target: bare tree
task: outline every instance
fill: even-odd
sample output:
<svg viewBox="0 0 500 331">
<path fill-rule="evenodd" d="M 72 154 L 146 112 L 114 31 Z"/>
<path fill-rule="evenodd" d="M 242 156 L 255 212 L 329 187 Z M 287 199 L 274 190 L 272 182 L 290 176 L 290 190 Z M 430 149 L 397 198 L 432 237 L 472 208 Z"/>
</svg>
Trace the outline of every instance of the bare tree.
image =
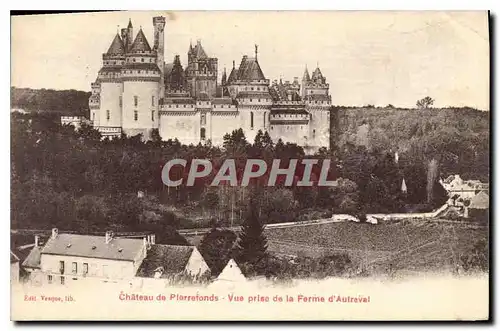
<svg viewBox="0 0 500 331">
<path fill-rule="evenodd" d="M 435 100 L 428 96 L 426 96 L 426 97 L 416 102 L 416 106 L 420 109 L 426 109 L 430 108 L 433 105 L 434 101 Z"/>
</svg>

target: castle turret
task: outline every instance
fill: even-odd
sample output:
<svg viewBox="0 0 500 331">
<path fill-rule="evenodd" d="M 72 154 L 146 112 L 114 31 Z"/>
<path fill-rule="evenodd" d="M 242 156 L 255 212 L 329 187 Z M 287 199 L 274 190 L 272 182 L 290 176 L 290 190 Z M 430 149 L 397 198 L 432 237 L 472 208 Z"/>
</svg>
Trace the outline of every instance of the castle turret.
<svg viewBox="0 0 500 331">
<path fill-rule="evenodd" d="M 314 70 L 309 80 L 307 70 L 304 74 L 302 90 L 303 92 L 303 99 L 305 102 L 307 111 L 311 114 L 310 118 L 308 146 L 316 150 L 321 147 L 329 147 L 330 139 L 330 121 L 331 99 L 329 92 L 329 86 L 318 65 L 318 67 Z"/>
<path fill-rule="evenodd" d="M 227 79 L 226 72 L 226 68 L 224 67 L 223 75 L 222 76 L 221 81 L 221 85 L 224 86 L 226 85 Z"/>
<path fill-rule="evenodd" d="M 127 29 L 127 46 L 128 44 L 127 52 L 131 46 L 133 42 L 133 28 L 132 23 L 130 18 L 129 21 Z"/>
<path fill-rule="evenodd" d="M 157 53 L 152 50 L 141 27 L 125 58 L 125 63 L 122 69 L 123 93 L 123 113 L 122 127 L 124 132 L 129 135 L 135 135 L 140 133 L 148 137 L 152 128 L 158 128 L 158 106 L 159 100 L 161 71 L 157 64 Z"/>
<path fill-rule="evenodd" d="M 110 128 L 120 128 L 122 123 L 122 112 L 121 95 L 122 91 L 121 74 L 121 68 L 125 60 L 125 47 L 120 36 L 116 34 L 107 52 L 102 55 L 103 65 L 98 74 L 97 82 L 99 85 L 99 98 L 100 102 L 98 114 L 93 115 L 94 125 L 108 130 Z"/>
<path fill-rule="evenodd" d="M 186 77 L 189 91 L 193 97 L 198 98 L 202 97 L 205 98 L 207 97 L 212 98 L 216 96 L 217 84 L 218 58 L 214 58 L 208 57 L 202 45 L 200 40 L 197 40 L 197 44 L 193 48 L 191 44 L 188 53 L 188 64 L 186 72 Z"/>
<path fill-rule="evenodd" d="M 165 93 L 165 83 L 164 85 L 165 77 L 165 71 L 164 52 L 165 48 L 164 43 L 164 37 L 165 17 L 160 16 L 153 18 L 154 32 L 154 44 L 153 49 L 157 55 L 157 64 L 160 71 L 160 98 L 163 98 Z"/>
</svg>

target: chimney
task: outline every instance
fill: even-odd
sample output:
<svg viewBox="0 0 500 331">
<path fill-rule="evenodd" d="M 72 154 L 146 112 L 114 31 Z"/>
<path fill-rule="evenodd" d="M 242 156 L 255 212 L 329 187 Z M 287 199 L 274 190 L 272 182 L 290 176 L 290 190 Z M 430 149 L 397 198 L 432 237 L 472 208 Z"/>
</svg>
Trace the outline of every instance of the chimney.
<svg viewBox="0 0 500 331">
<path fill-rule="evenodd" d="M 105 236 L 105 243 L 107 244 L 112 240 L 113 236 L 113 232 L 111 231 L 106 231 Z"/>
<path fill-rule="evenodd" d="M 35 235 L 34 238 L 35 236 L 35 246 L 33 247 L 38 247 L 39 245 L 39 235 Z"/>
<path fill-rule="evenodd" d="M 53 228 L 52 231 L 51 238 L 54 239 L 56 238 L 58 234 L 58 230 L 57 228 Z"/>
<path fill-rule="evenodd" d="M 155 243 L 155 234 L 151 234 L 150 237 L 150 241 L 153 246 Z"/>
</svg>

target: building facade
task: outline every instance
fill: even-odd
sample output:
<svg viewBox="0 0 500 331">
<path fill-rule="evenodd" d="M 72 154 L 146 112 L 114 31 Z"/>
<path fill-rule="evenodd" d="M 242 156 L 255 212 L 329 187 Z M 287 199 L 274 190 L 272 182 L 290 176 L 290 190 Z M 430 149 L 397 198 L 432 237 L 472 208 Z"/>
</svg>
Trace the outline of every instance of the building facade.
<svg viewBox="0 0 500 331">
<path fill-rule="evenodd" d="M 243 56 L 237 68 L 234 61 L 229 77 L 225 69 L 219 82 L 218 78 L 218 59 L 207 54 L 199 40 L 188 48 L 188 63 L 184 69 L 177 54 L 172 63 L 165 63 L 164 57 L 165 47 L 164 39 L 165 17 L 154 17 L 153 21 L 154 29 L 154 42 L 151 48 L 141 28 L 134 39 L 133 27 L 130 21 L 127 28 L 121 30 L 121 35 L 116 34 L 107 52 L 102 55 L 103 65 L 96 80 L 91 84 L 92 94 L 89 100 L 90 118 L 94 126 L 104 136 L 136 135 L 141 133 L 147 140 L 151 135 L 152 130 L 157 129 L 163 140 L 176 139 L 185 144 L 196 144 L 210 142 L 215 145 L 221 145 L 225 134 L 241 128 L 249 141 L 253 141 L 258 131 L 267 132 L 275 142 L 279 139 L 302 146 L 308 152 L 313 152 L 322 147 L 329 147 L 331 98 L 328 84 L 318 66 L 310 77 L 307 67 L 301 82 L 296 77 L 292 83 L 275 81 L 271 84 L 262 71 L 258 61 L 258 49 L 256 44 L 254 57 Z"/>
</svg>

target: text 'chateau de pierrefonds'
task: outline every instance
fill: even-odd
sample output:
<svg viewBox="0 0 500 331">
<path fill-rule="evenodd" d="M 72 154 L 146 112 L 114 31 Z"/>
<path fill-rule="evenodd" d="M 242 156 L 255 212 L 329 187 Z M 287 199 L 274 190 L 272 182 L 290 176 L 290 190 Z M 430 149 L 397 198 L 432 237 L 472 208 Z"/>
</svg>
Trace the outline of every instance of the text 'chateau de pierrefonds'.
<svg viewBox="0 0 500 331">
<path fill-rule="evenodd" d="M 141 27 L 134 39 L 132 21 L 115 36 L 107 52 L 102 55 L 103 64 L 92 87 L 92 94 L 89 100 L 91 124 L 105 136 L 118 136 L 123 133 L 130 136 L 141 134 L 146 138 L 151 136 L 152 129 L 157 129 L 163 141 L 177 138 L 182 144 L 196 144 L 210 141 L 214 145 L 221 145 L 225 134 L 237 129 L 242 128 L 248 141 L 253 141 L 258 131 L 268 132 L 274 142 L 281 138 L 284 142 L 297 143 L 310 153 L 322 147 L 329 147 L 331 97 L 329 93 L 329 85 L 318 66 L 310 76 L 306 66 L 301 83 L 296 76 L 293 81 L 271 81 L 264 76 L 258 61 L 258 48 L 256 44 L 254 57 L 243 56 L 237 68 L 234 62 L 228 77 L 225 68 L 219 83 L 218 76 L 218 59 L 207 55 L 199 40 L 194 47 L 191 43 L 188 50 L 188 63 L 185 69 L 181 64 L 179 55 L 175 56 L 173 63 L 165 63 L 164 56 L 165 49 L 164 32 L 166 21 L 164 17 L 153 17 L 154 40 L 152 49 Z"/>
</svg>

